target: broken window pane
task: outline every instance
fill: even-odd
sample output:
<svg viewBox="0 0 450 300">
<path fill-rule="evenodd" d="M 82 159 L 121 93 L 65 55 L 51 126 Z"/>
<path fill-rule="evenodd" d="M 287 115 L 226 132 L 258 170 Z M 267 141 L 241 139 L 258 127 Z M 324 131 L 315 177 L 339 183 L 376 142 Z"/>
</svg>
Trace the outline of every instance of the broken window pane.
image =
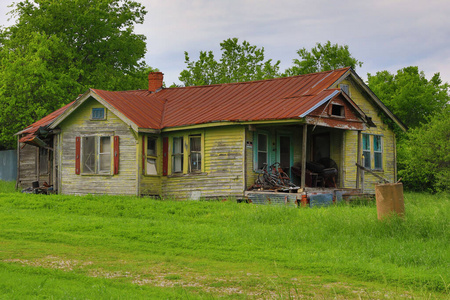
<svg viewBox="0 0 450 300">
<path fill-rule="evenodd" d="M 40 174 L 48 174 L 48 161 L 49 157 L 48 153 L 48 149 L 44 148 L 39 148 L 39 170 Z"/>
<path fill-rule="evenodd" d="M 155 137 L 148 137 L 147 142 L 147 156 L 155 156 L 157 155 L 156 148 L 157 142 L 157 138 Z"/>
<path fill-rule="evenodd" d="M 95 148 L 96 142 L 95 144 L 95 139 L 94 135 L 89 137 L 82 137 L 82 172 L 85 173 L 96 173 L 95 163 L 96 161 Z"/>
<path fill-rule="evenodd" d="M 147 158 L 147 167 L 146 165 L 147 173 L 145 174 L 150 175 L 157 175 L 156 160 L 157 159 L 151 158 Z"/>
</svg>

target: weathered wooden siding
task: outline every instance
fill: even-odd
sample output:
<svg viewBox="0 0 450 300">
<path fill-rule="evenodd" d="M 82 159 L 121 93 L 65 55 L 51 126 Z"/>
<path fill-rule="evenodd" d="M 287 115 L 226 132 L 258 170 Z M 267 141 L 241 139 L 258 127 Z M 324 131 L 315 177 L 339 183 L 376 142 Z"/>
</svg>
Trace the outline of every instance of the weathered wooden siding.
<svg viewBox="0 0 450 300">
<path fill-rule="evenodd" d="M 162 139 L 159 135 L 157 142 L 157 156 L 158 158 L 156 162 L 157 164 L 156 168 L 157 168 L 158 175 L 146 175 L 142 160 L 142 156 L 146 154 L 142 152 L 146 149 L 145 139 L 150 135 L 140 134 L 138 141 L 139 141 L 137 149 L 138 157 L 138 167 L 140 179 L 140 195 L 149 195 L 153 196 L 162 195 L 162 186 L 161 188 L 162 180 L 162 155 L 163 151 L 162 146 Z M 155 136 L 154 134 L 150 136 Z M 144 142 L 144 146 L 142 145 Z"/>
<path fill-rule="evenodd" d="M 395 137 L 393 132 L 381 119 L 378 114 L 378 110 L 374 104 L 369 101 L 367 95 L 361 90 L 350 80 L 346 80 L 342 83 L 349 85 L 350 95 L 354 102 L 364 111 L 367 116 L 371 117 L 376 126 L 369 128 L 361 133 L 381 135 L 382 136 L 383 166 L 383 170 L 378 170 L 374 172 L 392 182 L 395 180 Z M 356 166 L 355 166 L 357 155 L 357 131 L 346 131 L 344 139 L 345 154 L 344 159 L 344 170 L 345 174 L 344 181 L 345 187 L 351 188 L 356 186 Z M 374 192 L 374 186 L 378 179 L 370 173 L 365 172 L 364 177 L 364 192 Z M 372 165 L 373 163 L 373 154 L 372 156 Z"/>
<path fill-rule="evenodd" d="M 162 181 L 162 196 L 170 198 L 181 199 L 215 198 L 218 197 L 242 197 L 244 190 L 244 154 L 245 130 L 243 126 L 232 126 L 228 127 L 206 128 L 202 131 L 204 151 L 203 152 L 203 168 L 201 173 L 197 173 L 189 174 L 185 168 L 184 174 L 170 174 L 171 164 L 171 159 L 169 159 L 169 176 L 163 176 Z M 164 135 L 170 138 L 182 135 L 186 138 L 190 134 L 195 134 L 199 132 L 192 132 L 186 131 Z M 172 154 L 172 145 L 169 141 L 169 154 Z M 184 140 L 186 150 L 186 139 Z"/>
<path fill-rule="evenodd" d="M 38 148 L 27 144 L 19 144 L 19 151 L 20 151 L 18 159 L 19 159 L 19 168 L 18 172 L 19 174 L 18 183 L 18 187 L 24 189 L 32 186 L 32 182 L 38 180 L 37 169 L 37 164 L 36 166 L 38 152 Z"/>
<path fill-rule="evenodd" d="M 91 121 L 91 110 L 95 107 L 101 107 L 103 106 L 91 97 L 77 109 L 77 113 L 71 115 L 60 124 L 61 132 L 61 144 L 59 149 L 60 163 L 60 193 L 67 194 L 124 194 L 135 195 L 138 193 L 137 184 L 137 166 L 136 139 L 129 127 L 110 111 L 106 110 L 107 120 L 101 121 L 97 120 Z M 100 134 L 120 136 L 119 175 L 75 175 L 75 140 L 77 136 L 96 135 Z"/>
</svg>

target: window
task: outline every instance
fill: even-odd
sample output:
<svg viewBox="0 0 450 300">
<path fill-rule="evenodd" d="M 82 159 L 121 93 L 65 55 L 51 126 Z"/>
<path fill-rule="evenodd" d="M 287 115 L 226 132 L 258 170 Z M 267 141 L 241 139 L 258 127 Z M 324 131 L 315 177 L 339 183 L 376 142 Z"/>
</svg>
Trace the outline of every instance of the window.
<svg viewBox="0 0 450 300">
<path fill-rule="evenodd" d="M 92 108 L 92 112 L 91 119 L 94 120 L 104 120 L 105 118 L 105 108 Z"/>
<path fill-rule="evenodd" d="M 371 168 L 371 164 L 370 149 L 370 135 L 365 134 L 364 133 L 362 137 L 363 139 L 363 166 L 369 169 Z"/>
<path fill-rule="evenodd" d="M 257 134 L 257 169 L 262 169 L 264 166 L 268 161 L 268 136 L 265 134 L 261 133 Z"/>
<path fill-rule="evenodd" d="M 81 138 L 81 172 L 85 174 L 111 174 L 111 136 L 86 136 Z"/>
<path fill-rule="evenodd" d="M 183 171 L 183 160 L 184 156 L 183 151 L 183 137 L 174 137 L 173 140 L 172 164 L 172 172 L 175 173 L 182 173 Z"/>
<path fill-rule="evenodd" d="M 340 84 L 340 89 L 348 95 L 350 96 L 350 94 L 349 85 L 347 84 Z"/>
<path fill-rule="evenodd" d="M 373 169 L 382 170 L 382 136 L 378 135 L 363 134 L 363 159 L 364 159 L 363 163 L 364 167 L 369 169 Z M 372 156 L 373 158 L 373 166 L 372 163 Z M 372 149 L 371 146 L 371 140 L 372 142 Z"/>
<path fill-rule="evenodd" d="M 146 174 L 149 175 L 157 175 L 157 137 L 156 137 L 151 136 L 147 137 L 147 148 L 146 167 Z"/>
<path fill-rule="evenodd" d="M 373 138 L 374 159 L 374 169 L 382 169 L 382 151 L 381 136 L 377 135 L 374 135 Z"/>
<path fill-rule="evenodd" d="M 202 159 L 201 152 L 201 136 L 199 135 L 192 135 L 189 137 L 190 143 L 189 166 L 189 171 L 192 172 L 201 172 Z"/>
<path fill-rule="evenodd" d="M 40 174 L 48 174 L 48 170 L 49 154 L 48 149 L 39 147 L 39 170 Z"/>
<path fill-rule="evenodd" d="M 331 114 L 332 116 L 345 117 L 345 110 L 343 105 L 336 104 L 332 104 L 331 107 Z"/>
</svg>

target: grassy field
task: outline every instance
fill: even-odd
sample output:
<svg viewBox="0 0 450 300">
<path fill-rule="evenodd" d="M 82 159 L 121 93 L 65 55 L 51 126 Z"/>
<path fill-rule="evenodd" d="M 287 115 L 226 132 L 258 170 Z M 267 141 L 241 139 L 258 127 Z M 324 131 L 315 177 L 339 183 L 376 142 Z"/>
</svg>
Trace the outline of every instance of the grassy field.
<svg viewBox="0 0 450 300">
<path fill-rule="evenodd" d="M 149 198 L 98 196 L 29 195 L 13 192 L 13 183 L 0 182 L 0 299 L 115 299 L 211 299 L 220 298 L 243 299 L 294 299 L 298 298 L 337 299 L 396 299 L 400 298 L 433 299 L 445 299 L 449 297 L 449 242 L 450 198 L 448 194 L 436 195 L 405 193 L 406 216 L 404 220 L 395 218 L 382 222 L 378 221 L 374 205 L 351 206 L 345 205 L 317 209 L 241 204 L 232 201 L 220 202 L 187 201 L 183 202 L 154 200 Z"/>
</svg>

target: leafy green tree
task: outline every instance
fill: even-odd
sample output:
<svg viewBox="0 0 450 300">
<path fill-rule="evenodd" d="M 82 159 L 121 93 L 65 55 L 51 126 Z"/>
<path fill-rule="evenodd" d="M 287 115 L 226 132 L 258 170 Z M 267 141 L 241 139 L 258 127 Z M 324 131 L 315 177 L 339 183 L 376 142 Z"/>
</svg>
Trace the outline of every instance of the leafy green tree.
<svg viewBox="0 0 450 300">
<path fill-rule="evenodd" d="M 446 190 L 450 192 L 450 106 L 446 104 L 442 111 L 429 118 L 428 122 L 419 127 L 413 128 L 407 133 L 406 137 L 399 146 L 398 151 L 399 163 L 399 176 L 403 178 L 403 182 L 408 189 L 415 190 L 437 192 Z"/>
<path fill-rule="evenodd" d="M 279 68 L 280 60 L 273 64 L 271 59 L 264 61 L 264 48 L 259 48 L 245 41 L 240 45 L 237 38 L 231 38 L 220 43 L 222 54 L 220 61 L 216 60 L 212 51 L 201 51 L 197 61 L 191 61 L 187 52 L 185 52 L 185 61 L 187 68 L 180 73 L 179 80 L 183 82 L 185 86 L 217 84 L 224 83 L 249 81 L 266 79 L 279 77 Z"/>
<path fill-rule="evenodd" d="M 292 76 L 312 73 L 332 70 L 344 67 L 351 67 L 354 69 L 362 66 L 363 63 L 352 57 L 347 45 L 341 46 L 337 44 L 333 44 L 329 41 L 323 45 L 319 43 L 309 51 L 305 48 L 298 49 L 297 54 L 301 57 L 293 60 L 293 66 L 287 69 L 283 74 L 283 76 Z"/>
<path fill-rule="evenodd" d="M 368 73 L 368 85 L 373 92 L 382 100 L 384 104 L 410 128 L 418 127 L 429 120 L 429 117 L 442 110 L 450 100 L 448 83 L 443 84 L 439 73 L 434 74 L 430 80 L 427 80 L 423 71 L 419 71 L 418 67 L 414 66 L 399 69 L 395 75 L 385 71 L 378 72 L 373 76 Z"/>
<path fill-rule="evenodd" d="M 26 0 L 15 4 L 11 14 L 17 18 L 16 24 L 0 30 L 0 126 L 2 130 L 0 134 L 0 146 L 9 148 L 15 146 L 15 138 L 12 134 L 74 99 L 90 87 L 111 90 L 119 90 L 147 88 L 146 71 L 148 67 L 141 61 L 146 51 L 145 36 L 133 33 L 134 25 L 142 23 L 146 12 L 143 6 L 135 1 L 128 0 Z"/>
</svg>

